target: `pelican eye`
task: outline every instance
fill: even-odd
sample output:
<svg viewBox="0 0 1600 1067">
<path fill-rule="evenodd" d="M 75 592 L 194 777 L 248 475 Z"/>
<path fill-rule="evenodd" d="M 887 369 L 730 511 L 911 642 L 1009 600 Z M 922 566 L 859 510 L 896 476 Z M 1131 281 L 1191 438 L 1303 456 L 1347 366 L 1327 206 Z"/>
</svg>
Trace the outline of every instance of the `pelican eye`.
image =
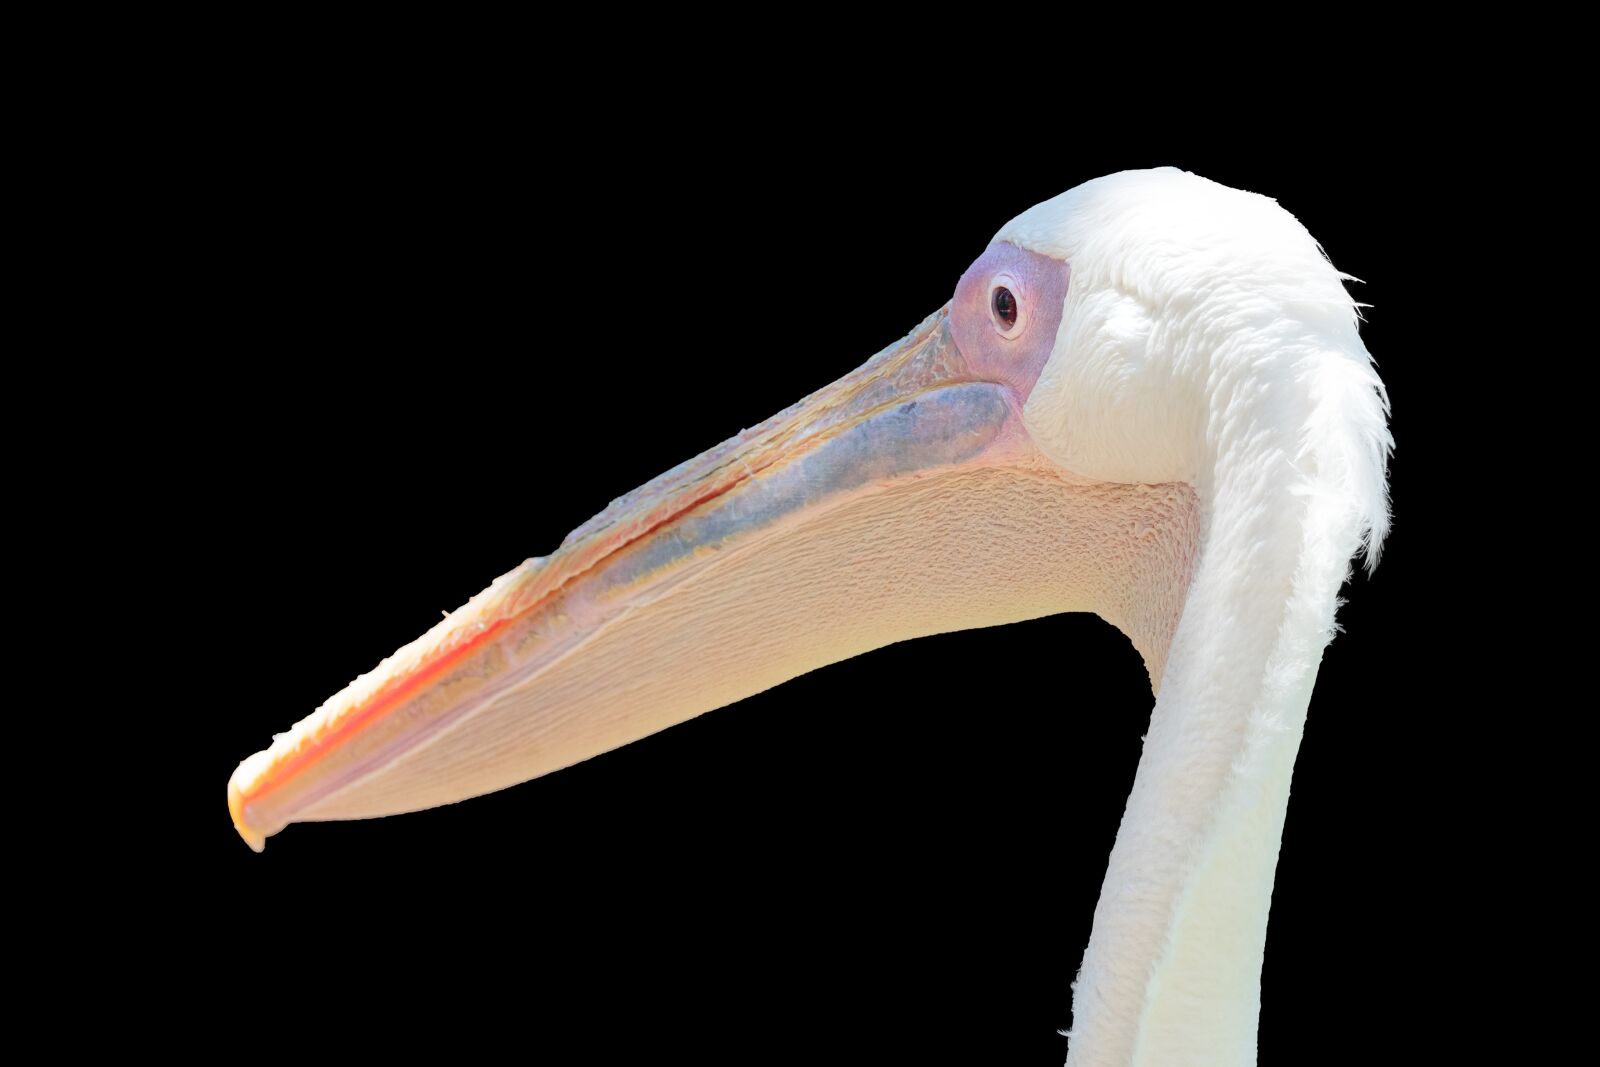
<svg viewBox="0 0 1600 1067">
<path fill-rule="evenodd" d="M 1017 306 L 1015 298 L 1008 288 L 1001 286 L 994 289 L 991 302 L 993 314 L 997 322 L 1001 324 L 1004 330 L 1009 330 L 1015 326 L 1017 318 Z"/>
</svg>

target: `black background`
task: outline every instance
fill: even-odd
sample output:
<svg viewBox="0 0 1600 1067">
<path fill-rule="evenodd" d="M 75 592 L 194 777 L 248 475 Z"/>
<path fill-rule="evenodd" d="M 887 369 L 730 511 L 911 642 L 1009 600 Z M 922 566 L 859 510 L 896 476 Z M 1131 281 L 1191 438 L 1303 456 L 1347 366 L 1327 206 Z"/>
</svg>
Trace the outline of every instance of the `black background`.
<svg viewBox="0 0 1600 1067">
<path fill-rule="evenodd" d="M 845 373 L 938 307 L 995 230 L 1023 208 L 1118 169 L 1170 164 L 1273 197 L 1308 226 L 1369 308 L 1363 333 L 1395 402 L 1394 529 L 1376 578 L 1354 578 L 1313 697 L 1279 865 L 1262 980 L 1261 1062 L 1293 1062 L 1308 1045 L 1342 1050 L 1353 1000 L 1398 1057 L 1440 1017 L 1440 918 L 1431 897 L 1445 845 L 1426 829 L 1438 806 L 1423 738 L 1429 709 L 1407 640 L 1431 624 L 1419 609 L 1433 396 L 1421 387 L 1436 302 L 1422 299 L 1420 252 L 1453 211 L 1431 176 L 1447 151 L 1416 130 L 1399 150 L 1333 150 L 1268 121 L 1228 135 L 1184 121 L 1067 123 L 995 109 L 961 116 L 907 99 L 891 115 L 873 99 L 825 109 L 733 95 L 727 85 L 631 93 L 608 105 L 587 88 L 453 70 L 448 78 L 324 77 L 311 89 L 286 69 L 180 115 L 186 165 L 169 172 L 173 252 L 188 264 L 172 337 L 171 385 L 202 394 L 163 427 L 174 575 L 194 604 L 186 636 L 196 697 L 168 713 L 184 721 L 182 875 L 157 889 L 172 908 L 165 934 L 201 1013 L 263 1026 L 319 1003 L 334 1047 L 509 1049 L 540 1062 L 617 1062 L 642 1055 L 760 1062 L 791 1049 L 823 1062 L 1060 1063 L 1076 974 L 1152 698 L 1139 658 L 1115 629 L 1091 616 L 1065 616 L 900 644 L 823 670 L 543 779 L 444 809 L 363 823 L 294 825 L 252 854 L 230 828 L 223 788 L 236 762 L 527 556 L 544 554 L 611 499 Z"/>
</svg>

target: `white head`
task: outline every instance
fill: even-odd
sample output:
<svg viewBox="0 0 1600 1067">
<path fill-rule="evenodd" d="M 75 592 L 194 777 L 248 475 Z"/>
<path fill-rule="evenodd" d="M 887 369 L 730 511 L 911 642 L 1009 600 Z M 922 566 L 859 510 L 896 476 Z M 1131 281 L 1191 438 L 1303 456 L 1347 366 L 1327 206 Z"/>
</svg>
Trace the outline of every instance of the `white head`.
<svg viewBox="0 0 1600 1067">
<path fill-rule="evenodd" d="M 1025 407 L 1025 423 L 1035 443 L 1054 463 L 1088 478 L 1113 482 L 1187 482 L 1207 498 L 1230 469 L 1240 477 L 1261 477 L 1268 465 L 1286 464 L 1304 485 L 1340 485 L 1348 495 L 1355 536 L 1367 538 L 1369 563 L 1374 563 L 1389 521 L 1384 476 L 1389 448 L 1386 394 L 1358 332 L 1358 310 L 1320 246 L 1293 216 L 1268 197 L 1233 189 L 1175 168 L 1123 172 L 1092 180 L 1024 212 L 1001 228 L 994 238 L 1070 263 L 1071 283 L 1053 350 Z"/>
</svg>

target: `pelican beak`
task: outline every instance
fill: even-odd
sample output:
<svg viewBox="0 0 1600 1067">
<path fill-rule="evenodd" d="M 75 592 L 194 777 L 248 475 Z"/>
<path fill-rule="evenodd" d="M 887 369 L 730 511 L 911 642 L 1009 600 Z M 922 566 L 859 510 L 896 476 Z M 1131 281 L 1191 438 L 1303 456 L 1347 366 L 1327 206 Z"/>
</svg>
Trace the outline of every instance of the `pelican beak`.
<svg viewBox="0 0 1600 1067">
<path fill-rule="evenodd" d="M 1091 526 L 1124 520 L 1084 501 L 1095 487 L 1057 472 L 1030 443 L 1016 387 L 973 372 L 953 338 L 948 305 L 859 369 L 765 422 L 654 479 L 572 533 L 551 557 L 526 561 L 240 765 L 228 784 L 229 805 L 237 831 L 254 849 L 290 822 L 379 816 L 435 806 L 510 786 L 598 754 L 819 667 L 906 638 L 1087 608 L 1084 564 L 1072 550 Z M 1141 639 L 1125 622 L 1148 662 L 1164 638 Z"/>
</svg>

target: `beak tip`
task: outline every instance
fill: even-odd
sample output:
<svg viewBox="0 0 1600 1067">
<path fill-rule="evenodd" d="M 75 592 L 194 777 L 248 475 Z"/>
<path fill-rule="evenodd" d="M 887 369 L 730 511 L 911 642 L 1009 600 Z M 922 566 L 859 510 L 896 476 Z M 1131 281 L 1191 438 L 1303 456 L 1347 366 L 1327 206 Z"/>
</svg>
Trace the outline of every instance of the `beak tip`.
<svg viewBox="0 0 1600 1067">
<path fill-rule="evenodd" d="M 234 827 L 246 844 L 257 853 L 263 852 L 265 845 L 265 835 L 250 826 L 247 820 L 247 811 L 240 785 L 241 772 L 246 766 L 242 764 L 230 778 L 228 785 L 228 806 Z"/>
</svg>

